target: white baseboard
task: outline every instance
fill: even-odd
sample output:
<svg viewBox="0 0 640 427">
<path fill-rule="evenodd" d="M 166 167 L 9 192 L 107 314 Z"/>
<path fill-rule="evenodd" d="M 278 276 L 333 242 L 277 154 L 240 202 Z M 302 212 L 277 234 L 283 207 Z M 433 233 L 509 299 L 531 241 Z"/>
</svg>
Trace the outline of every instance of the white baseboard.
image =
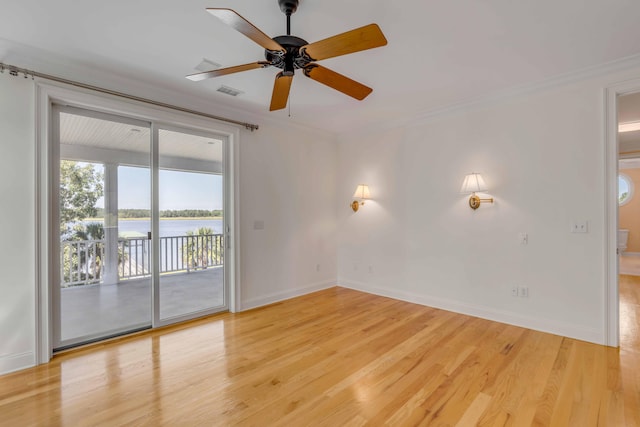
<svg viewBox="0 0 640 427">
<path fill-rule="evenodd" d="M 413 303 L 494 321 L 576 339 L 598 344 L 605 345 L 604 331 L 597 329 L 588 328 L 578 325 L 533 317 L 510 311 L 496 309 L 489 307 L 466 303 L 448 299 L 423 295 L 391 289 L 371 286 L 364 283 L 345 280 L 338 280 L 338 286 Z"/>
<path fill-rule="evenodd" d="M 253 298 L 248 300 L 242 301 L 241 307 L 241 311 L 243 311 L 259 307 L 304 295 L 314 292 L 335 287 L 337 282 L 333 281 L 328 281 L 326 282 L 320 282 L 303 287 L 274 293 L 256 298 Z"/>
<path fill-rule="evenodd" d="M 24 352 L 24 353 L 4 355 L 5 356 L 0 357 L 0 375 L 7 374 L 16 371 L 24 369 L 35 366 L 35 356 L 34 352 Z"/>
</svg>

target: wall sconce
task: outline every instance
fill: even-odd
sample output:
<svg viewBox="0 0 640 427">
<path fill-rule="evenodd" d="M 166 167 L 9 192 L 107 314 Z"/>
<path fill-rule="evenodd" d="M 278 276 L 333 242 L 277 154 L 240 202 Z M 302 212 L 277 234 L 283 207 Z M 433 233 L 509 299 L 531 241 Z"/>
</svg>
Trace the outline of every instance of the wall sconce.
<svg viewBox="0 0 640 427">
<path fill-rule="evenodd" d="M 483 192 L 488 189 L 482 177 L 479 173 L 472 173 L 465 176 L 460 193 L 471 193 L 469 200 L 469 206 L 474 210 L 480 207 L 481 202 L 486 202 L 493 203 L 495 199 L 491 198 L 486 198 L 482 199 L 476 195 L 476 192 Z"/>
<path fill-rule="evenodd" d="M 364 205 L 366 199 L 370 199 L 370 194 L 368 185 L 360 184 L 357 187 L 353 197 L 361 200 L 355 200 L 351 203 L 351 207 L 354 212 L 358 211 L 360 205 Z"/>
</svg>

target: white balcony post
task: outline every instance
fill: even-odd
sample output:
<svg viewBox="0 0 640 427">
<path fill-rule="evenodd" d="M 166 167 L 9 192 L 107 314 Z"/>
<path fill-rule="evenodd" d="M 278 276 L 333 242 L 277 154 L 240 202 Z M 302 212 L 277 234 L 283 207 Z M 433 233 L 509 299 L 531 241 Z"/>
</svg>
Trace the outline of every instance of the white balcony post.
<svg viewBox="0 0 640 427">
<path fill-rule="evenodd" d="M 104 189 L 104 198 L 105 212 L 104 216 L 105 244 L 104 277 L 103 284 L 116 284 L 118 281 L 118 165 L 113 163 L 105 164 Z"/>
</svg>

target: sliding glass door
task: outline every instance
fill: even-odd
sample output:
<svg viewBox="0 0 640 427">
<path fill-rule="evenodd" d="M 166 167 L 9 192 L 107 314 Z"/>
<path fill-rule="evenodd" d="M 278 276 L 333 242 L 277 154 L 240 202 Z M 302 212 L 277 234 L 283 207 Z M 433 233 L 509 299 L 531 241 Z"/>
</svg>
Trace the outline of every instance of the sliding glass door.
<svg viewBox="0 0 640 427">
<path fill-rule="evenodd" d="M 54 159 L 52 163 L 54 198 L 52 236 L 53 267 L 54 349 L 59 349 L 228 309 L 228 294 L 224 271 L 224 138 L 200 132 L 158 126 L 149 122 L 76 108 L 55 106 L 53 110 Z"/>
<path fill-rule="evenodd" d="M 57 253 L 55 267 L 54 315 L 57 326 L 54 330 L 55 348 L 62 348 L 152 326 L 152 292 L 149 262 L 151 255 L 146 233 L 141 230 L 134 231 L 120 222 L 120 210 L 135 207 L 148 221 L 150 214 L 150 163 L 151 123 L 71 107 L 56 107 L 53 111 L 54 134 L 57 138 L 56 151 L 52 167 L 57 182 L 54 213 L 53 252 Z M 138 171 L 133 175 L 123 173 L 126 168 Z"/>
<path fill-rule="evenodd" d="M 224 250 L 223 227 L 224 222 L 223 195 L 223 141 L 211 135 L 184 130 L 160 128 L 158 132 L 158 201 L 159 213 L 158 230 L 159 272 L 157 276 L 159 301 L 158 306 L 159 324 L 227 307 L 224 281 Z"/>
</svg>

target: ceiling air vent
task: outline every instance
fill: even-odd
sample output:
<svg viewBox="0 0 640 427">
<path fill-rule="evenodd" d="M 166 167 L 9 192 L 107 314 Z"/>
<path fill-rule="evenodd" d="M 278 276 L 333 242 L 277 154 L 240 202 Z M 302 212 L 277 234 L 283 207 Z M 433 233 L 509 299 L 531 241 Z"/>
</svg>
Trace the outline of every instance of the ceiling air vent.
<svg viewBox="0 0 640 427">
<path fill-rule="evenodd" d="M 206 58 L 203 58 L 202 62 L 197 65 L 194 69 L 200 71 L 205 72 L 221 68 L 221 64 L 215 62 Z"/>
<path fill-rule="evenodd" d="M 226 86 L 222 85 L 216 90 L 219 92 L 232 96 L 238 96 L 238 95 L 243 93 L 242 91 Z"/>
</svg>

